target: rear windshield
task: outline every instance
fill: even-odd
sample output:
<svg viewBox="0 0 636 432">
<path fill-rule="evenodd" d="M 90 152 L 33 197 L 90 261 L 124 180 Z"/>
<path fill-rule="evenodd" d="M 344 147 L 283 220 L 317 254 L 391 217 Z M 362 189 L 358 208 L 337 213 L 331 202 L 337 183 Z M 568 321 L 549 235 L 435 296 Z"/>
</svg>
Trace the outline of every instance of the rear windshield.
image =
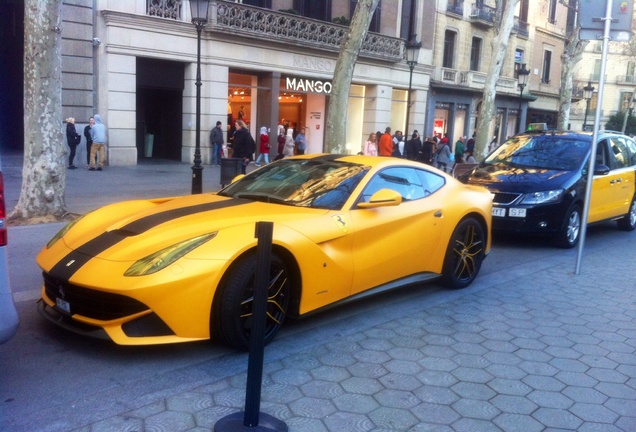
<svg viewBox="0 0 636 432">
<path fill-rule="evenodd" d="M 500 164 L 523 168 L 534 168 L 572 171 L 580 167 L 589 151 L 590 141 L 570 136 L 548 135 L 519 135 L 511 138 L 498 148 L 485 159 L 484 164 L 489 165 L 495 165 Z"/>
</svg>

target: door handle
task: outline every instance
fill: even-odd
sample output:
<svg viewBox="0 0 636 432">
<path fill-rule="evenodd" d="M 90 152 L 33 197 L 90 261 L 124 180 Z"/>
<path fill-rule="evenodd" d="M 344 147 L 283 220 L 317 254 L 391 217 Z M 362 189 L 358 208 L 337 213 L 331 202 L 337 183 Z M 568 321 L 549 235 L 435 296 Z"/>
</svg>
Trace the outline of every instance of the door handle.
<svg viewBox="0 0 636 432">
<path fill-rule="evenodd" d="M 615 179 L 614 181 L 614 179 L 610 181 L 610 184 L 621 183 L 622 179 L 618 178 L 620 179 Z"/>
<path fill-rule="evenodd" d="M 443 217 L 442 216 L 442 212 L 443 211 L 439 210 L 434 213 L 434 217 L 439 218 Z"/>
</svg>

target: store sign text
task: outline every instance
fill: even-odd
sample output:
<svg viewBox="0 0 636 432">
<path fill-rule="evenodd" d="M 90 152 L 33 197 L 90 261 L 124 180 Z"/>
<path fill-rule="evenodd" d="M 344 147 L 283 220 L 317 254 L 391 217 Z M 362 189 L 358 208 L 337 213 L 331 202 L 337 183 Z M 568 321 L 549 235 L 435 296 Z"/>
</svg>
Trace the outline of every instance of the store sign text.
<svg viewBox="0 0 636 432">
<path fill-rule="evenodd" d="M 293 66 L 295 67 L 310 68 L 315 70 L 324 71 L 330 71 L 334 69 L 334 64 L 330 61 L 317 58 L 313 58 L 302 56 L 295 55 L 293 58 Z"/>
<path fill-rule="evenodd" d="M 331 82 L 315 80 L 294 78 L 286 78 L 286 89 L 289 90 L 307 92 L 318 93 L 322 93 L 329 94 L 332 90 L 332 86 Z"/>
</svg>

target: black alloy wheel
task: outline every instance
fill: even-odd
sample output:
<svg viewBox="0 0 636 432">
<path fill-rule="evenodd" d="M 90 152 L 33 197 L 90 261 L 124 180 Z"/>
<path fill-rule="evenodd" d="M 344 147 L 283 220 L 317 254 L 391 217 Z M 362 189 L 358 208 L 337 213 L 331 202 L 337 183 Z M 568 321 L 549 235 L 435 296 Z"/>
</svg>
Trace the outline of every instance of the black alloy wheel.
<svg viewBox="0 0 636 432">
<path fill-rule="evenodd" d="M 442 282 L 447 286 L 451 288 L 464 288 L 471 284 L 478 274 L 483 261 L 485 257 L 486 237 L 482 225 L 475 219 L 470 217 L 461 221 L 455 229 L 450 239 L 446 253 L 443 269 Z"/>
</svg>

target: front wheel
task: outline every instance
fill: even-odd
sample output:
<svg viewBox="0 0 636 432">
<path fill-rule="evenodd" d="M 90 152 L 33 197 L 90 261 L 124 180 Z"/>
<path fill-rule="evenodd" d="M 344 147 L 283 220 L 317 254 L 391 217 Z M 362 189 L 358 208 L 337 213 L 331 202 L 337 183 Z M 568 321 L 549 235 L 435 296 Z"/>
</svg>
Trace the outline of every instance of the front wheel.
<svg viewBox="0 0 636 432">
<path fill-rule="evenodd" d="M 626 231 L 633 231 L 636 227 L 636 195 L 632 200 L 628 213 L 620 219 L 619 218 L 617 222 L 619 229 Z"/>
<path fill-rule="evenodd" d="M 581 230 L 581 223 L 582 219 L 580 206 L 578 204 L 574 204 L 569 208 L 564 220 L 563 225 L 555 240 L 557 246 L 566 249 L 573 248 L 578 243 Z"/>
<path fill-rule="evenodd" d="M 256 263 L 256 254 L 243 258 L 232 267 L 219 288 L 212 311 L 212 333 L 216 339 L 225 344 L 241 350 L 247 350 L 249 346 L 250 335 L 253 324 L 253 306 Z M 272 340 L 280 329 L 288 312 L 291 291 L 289 270 L 283 260 L 274 254 L 271 258 L 269 277 L 266 288 L 268 290 L 266 312 L 265 345 Z"/>
<path fill-rule="evenodd" d="M 451 288 L 464 288 L 471 284 L 478 274 L 485 255 L 486 237 L 482 226 L 478 221 L 473 218 L 468 218 L 461 221 L 455 229 L 450 239 L 445 257 L 443 269 L 442 282 L 447 286 Z"/>
</svg>

